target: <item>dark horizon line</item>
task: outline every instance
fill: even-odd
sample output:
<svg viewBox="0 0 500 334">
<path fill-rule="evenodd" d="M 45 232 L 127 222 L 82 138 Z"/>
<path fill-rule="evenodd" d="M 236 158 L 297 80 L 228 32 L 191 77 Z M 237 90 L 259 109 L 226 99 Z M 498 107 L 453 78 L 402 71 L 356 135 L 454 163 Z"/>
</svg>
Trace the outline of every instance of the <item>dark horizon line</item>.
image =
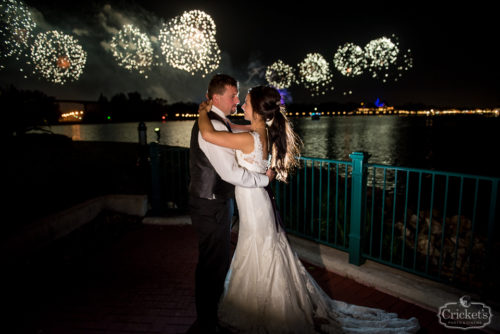
<svg viewBox="0 0 500 334">
<path fill-rule="evenodd" d="M 500 108 L 500 104 L 496 106 L 490 105 L 474 106 L 470 105 L 466 106 L 461 106 L 430 104 L 419 102 L 407 102 L 403 103 L 398 103 L 391 105 L 384 105 L 384 107 L 392 107 L 399 110 L 404 109 L 416 110 L 429 109 L 436 109 L 440 110 L 449 109 L 465 110 L 486 109 L 496 109 Z M 284 104 L 288 107 L 312 108 L 316 107 L 329 108 L 335 107 L 336 108 L 344 107 L 342 109 L 349 108 L 355 109 L 360 107 L 371 108 L 376 108 L 377 106 L 372 102 L 357 102 L 353 101 L 343 102 L 333 101 L 313 102 L 289 102 Z M 66 99 L 58 99 L 54 97 L 54 102 L 90 104 L 98 104 L 103 103 L 98 100 Z M 165 106 L 174 106 L 172 105 L 180 106 L 184 105 L 187 106 L 198 105 L 199 103 L 195 101 L 177 101 L 170 103 L 165 103 Z M 162 98 L 156 98 L 148 97 L 139 101 L 155 101 L 156 99 L 168 101 Z M 118 93 L 114 95 L 124 94 L 127 95 L 127 93 Z M 109 100 L 105 103 L 112 103 Z M 242 105 L 241 101 L 238 105 Z"/>
<path fill-rule="evenodd" d="M 167 99 L 159 97 L 151 97 L 143 98 L 139 92 L 135 91 L 117 93 L 108 98 L 102 93 L 95 99 L 78 99 L 58 98 L 39 89 L 26 89 L 18 88 L 13 84 L 2 85 L 2 88 L 13 88 L 18 91 L 25 91 L 40 92 L 53 99 L 57 102 L 61 102 L 89 104 L 99 103 L 100 98 L 105 98 L 109 103 L 114 96 L 124 95 L 127 99 L 132 94 L 137 94 L 140 101 L 150 101 L 161 100 L 165 101 L 164 105 L 185 105 L 200 104 L 196 101 L 178 101 L 169 103 Z M 408 109 L 412 110 L 423 109 L 456 109 L 460 110 L 481 109 L 495 109 L 500 108 L 500 102 L 474 105 L 470 103 L 459 106 L 448 103 L 428 103 L 420 101 L 408 101 L 401 103 L 388 104 L 384 98 L 381 102 L 396 109 Z M 343 109 L 348 108 L 354 109 L 362 106 L 362 102 L 365 106 L 375 106 L 374 102 L 367 99 L 356 101 L 353 100 L 344 102 L 340 102 L 332 98 L 331 100 L 318 102 L 305 102 L 304 100 L 297 102 L 285 102 L 286 106 L 291 107 L 300 107 L 304 108 L 309 107 L 334 107 Z"/>
</svg>

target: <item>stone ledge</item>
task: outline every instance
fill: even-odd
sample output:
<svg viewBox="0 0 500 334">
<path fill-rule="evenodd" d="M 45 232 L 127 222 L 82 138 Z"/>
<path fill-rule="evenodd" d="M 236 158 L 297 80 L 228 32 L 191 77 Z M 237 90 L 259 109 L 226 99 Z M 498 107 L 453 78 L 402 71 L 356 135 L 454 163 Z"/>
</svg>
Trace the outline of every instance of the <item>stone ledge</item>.
<svg viewBox="0 0 500 334">
<path fill-rule="evenodd" d="M 191 225 L 191 220 L 190 216 L 176 216 L 174 217 L 145 217 L 142 221 L 143 224 L 152 225 L 163 225 L 167 226 L 174 225 Z"/>
<path fill-rule="evenodd" d="M 66 235 L 83 225 L 91 221 L 103 210 L 108 210 L 136 216 L 144 216 L 147 211 L 148 204 L 146 195 L 122 195 L 107 195 L 95 198 L 82 203 L 60 212 L 41 219 L 30 224 L 4 242 L 1 246 L 1 250 L 0 261 L 3 262 L 37 250 Z"/>
<path fill-rule="evenodd" d="M 453 287 L 424 278 L 407 272 L 368 260 L 360 266 L 349 264 L 348 253 L 292 235 L 288 236 L 293 248 L 301 258 L 313 264 L 372 288 L 401 299 L 421 307 L 437 313 L 440 307 L 447 303 L 456 302 L 464 295 L 470 295 L 473 300 L 479 300 L 478 297 Z M 496 332 L 500 331 L 500 313 L 492 309 L 493 316 L 491 324 L 487 327 L 486 331 Z"/>
</svg>

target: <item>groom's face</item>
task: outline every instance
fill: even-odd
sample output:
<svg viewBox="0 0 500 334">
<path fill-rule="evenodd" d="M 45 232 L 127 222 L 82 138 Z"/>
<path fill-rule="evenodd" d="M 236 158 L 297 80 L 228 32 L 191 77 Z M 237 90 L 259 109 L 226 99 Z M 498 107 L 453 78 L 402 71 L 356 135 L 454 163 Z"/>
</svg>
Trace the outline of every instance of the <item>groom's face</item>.
<svg viewBox="0 0 500 334">
<path fill-rule="evenodd" d="M 237 105 L 240 101 L 238 97 L 238 90 L 236 86 L 225 85 L 225 89 L 223 94 L 214 94 L 213 99 L 213 104 L 222 111 L 223 111 L 225 115 L 229 115 L 236 112 Z"/>
</svg>

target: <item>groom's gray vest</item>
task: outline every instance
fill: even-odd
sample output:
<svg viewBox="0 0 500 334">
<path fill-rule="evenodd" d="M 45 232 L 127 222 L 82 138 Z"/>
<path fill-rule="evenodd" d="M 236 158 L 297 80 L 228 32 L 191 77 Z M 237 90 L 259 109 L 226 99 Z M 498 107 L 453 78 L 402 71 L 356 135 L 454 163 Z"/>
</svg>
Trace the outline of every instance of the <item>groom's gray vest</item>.
<svg viewBox="0 0 500 334">
<path fill-rule="evenodd" d="M 228 199 L 234 197 L 234 187 L 233 185 L 222 180 L 213 167 L 199 146 L 198 137 L 199 129 L 197 120 L 195 122 L 192 129 L 190 147 L 190 177 L 189 192 L 191 196 L 200 198 L 213 199 Z M 229 131 L 232 131 L 227 124 L 222 118 L 213 112 L 211 110 L 208 114 L 210 119 L 215 119 L 220 121 L 227 126 Z"/>
</svg>

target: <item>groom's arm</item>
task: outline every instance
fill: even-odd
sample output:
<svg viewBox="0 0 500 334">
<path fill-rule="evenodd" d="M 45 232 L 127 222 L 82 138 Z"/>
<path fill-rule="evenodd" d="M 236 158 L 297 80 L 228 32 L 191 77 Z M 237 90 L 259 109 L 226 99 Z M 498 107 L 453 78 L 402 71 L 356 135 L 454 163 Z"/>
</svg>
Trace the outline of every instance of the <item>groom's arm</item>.
<svg viewBox="0 0 500 334">
<path fill-rule="evenodd" d="M 269 183 L 269 178 L 267 175 L 249 171 L 247 169 L 240 167 L 237 163 L 234 150 L 209 143 L 203 139 L 199 132 L 198 137 L 200 149 L 204 152 L 210 162 L 220 177 L 225 181 L 234 185 L 250 188 L 259 187 L 266 187 Z M 218 121 L 211 121 L 217 131 L 227 131 L 226 127 Z"/>
</svg>

